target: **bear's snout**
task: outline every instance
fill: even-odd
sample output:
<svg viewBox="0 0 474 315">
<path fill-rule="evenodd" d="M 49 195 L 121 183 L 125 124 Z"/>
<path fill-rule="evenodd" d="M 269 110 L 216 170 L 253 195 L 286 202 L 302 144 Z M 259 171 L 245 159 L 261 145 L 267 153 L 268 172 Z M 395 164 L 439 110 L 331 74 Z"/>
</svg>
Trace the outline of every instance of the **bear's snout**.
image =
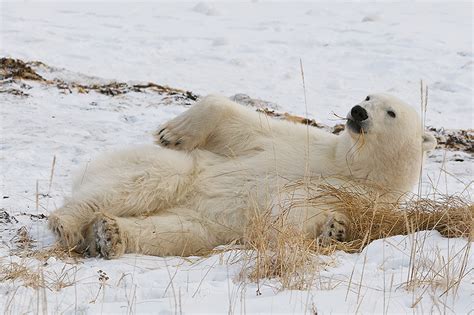
<svg viewBox="0 0 474 315">
<path fill-rule="evenodd" d="M 351 113 L 352 119 L 358 122 L 361 122 L 367 119 L 368 118 L 367 111 L 362 107 L 358 105 L 356 105 L 351 109 Z"/>
</svg>

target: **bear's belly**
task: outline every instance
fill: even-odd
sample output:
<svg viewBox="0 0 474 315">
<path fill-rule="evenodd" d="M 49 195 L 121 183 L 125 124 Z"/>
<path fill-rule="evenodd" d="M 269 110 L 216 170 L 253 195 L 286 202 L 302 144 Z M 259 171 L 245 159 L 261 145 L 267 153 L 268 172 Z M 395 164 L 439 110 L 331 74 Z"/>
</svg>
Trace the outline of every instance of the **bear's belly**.
<svg viewBox="0 0 474 315">
<path fill-rule="evenodd" d="M 208 220 L 239 231 L 247 225 L 249 217 L 256 211 L 265 211 L 270 210 L 278 195 L 279 190 L 291 182 L 304 178 L 304 169 L 298 162 L 285 164 L 272 162 L 268 154 L 261 152 L 257 154 L 229 159 L 209 152 L 201 151 L 195 158 L 197 175 L 193 190 L 189 199 L 189 207 L 197 211 Z"/>
</svg>

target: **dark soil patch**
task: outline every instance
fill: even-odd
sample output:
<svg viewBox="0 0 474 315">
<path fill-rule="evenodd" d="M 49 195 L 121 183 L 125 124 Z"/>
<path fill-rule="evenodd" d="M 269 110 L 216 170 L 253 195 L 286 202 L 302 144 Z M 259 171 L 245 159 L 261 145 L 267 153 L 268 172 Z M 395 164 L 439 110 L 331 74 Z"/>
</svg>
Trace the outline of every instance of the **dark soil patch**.
<svg viewBox="0 0 474 315">
<path fill-rule="evenodd" d="M 40 81 L 45 81 L 45 79 L 39 75 L 26 63 L 21 60 L 17 59 L 7 58 L 0 58 L 0 79 L 2 80 L 10 78 L 17 79 L 31 80 Z"/>
</svg>

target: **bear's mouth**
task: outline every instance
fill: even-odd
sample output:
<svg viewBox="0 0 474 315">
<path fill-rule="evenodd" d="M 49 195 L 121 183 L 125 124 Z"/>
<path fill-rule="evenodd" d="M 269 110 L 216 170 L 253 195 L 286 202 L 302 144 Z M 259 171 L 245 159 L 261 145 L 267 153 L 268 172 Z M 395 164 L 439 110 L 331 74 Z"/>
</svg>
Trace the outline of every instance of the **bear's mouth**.
<svg viewBox="0 0 474 315">
<path fill-rule="evenodd" d="M 362 125 L 361 126 L 361 122 L 358 122 L 350 118 L 348 118 L 346 125 L 350 131 L 351 131 L 355 133 L 359 134 L 363 132 L 365 133 L 365 131 Z"/>
</svg>

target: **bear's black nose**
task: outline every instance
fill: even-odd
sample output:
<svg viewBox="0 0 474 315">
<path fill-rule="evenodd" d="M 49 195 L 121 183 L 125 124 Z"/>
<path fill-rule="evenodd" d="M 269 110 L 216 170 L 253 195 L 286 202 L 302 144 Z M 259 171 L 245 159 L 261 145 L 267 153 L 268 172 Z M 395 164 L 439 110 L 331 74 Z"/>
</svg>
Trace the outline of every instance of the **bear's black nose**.
<svg viewBox="0 0 474 315">
<path fill-rule="evenodd" d="M 362 107 L 358 105 L 357 105 L 353 107 L 351 111 L 351 115 L 354 120 L 360 122 L 365 120 L 368 118 L 367 111 Z"/>
</svg>

